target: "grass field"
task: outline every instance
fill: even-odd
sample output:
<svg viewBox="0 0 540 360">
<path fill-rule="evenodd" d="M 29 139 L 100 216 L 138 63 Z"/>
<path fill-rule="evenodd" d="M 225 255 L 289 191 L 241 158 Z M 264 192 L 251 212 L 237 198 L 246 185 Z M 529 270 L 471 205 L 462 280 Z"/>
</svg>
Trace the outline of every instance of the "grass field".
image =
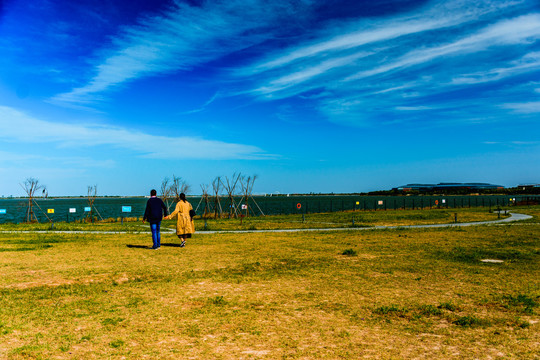
<svg viewBox="0 0 540 360">
<path fill-rule="evenodd" d="M 394 226 L 424 224 L 435 224 L 454 223 L 457 218 L 457 223 L 480 221 L 498 220 L 498 213 L 490 212 L 485 208 L 462 208 L 460 209 L 411 210 L 363 211 L 351 211 L 314 214 L 278 215 L 259 217 L 251 217 L 240 219 L 218 219 L 208 218 L 206 221 L 199 216 L 195 218 L 196 229 L 200 231 L 209 230 L 217 231 L 238 230 L 268 230 L 277 229 L 334 228 L 353 227 Z M 148 226 L 144 226 L 135 217 L 122 220 L 109 220 L 94 223 L 60 222 L 53 224 L 53 230 L 62 231 L 103 231 L 144 232 L 148 231 Z M 51 223 L 9 224 L 0 224 L 0 231 L 30 231 L 35 230 L 44 231 L 51 230 Z M 162 222 L 162 228 L 175 229 L 175 219 Z M 501 219 L 507 216 L 501 213 Z"/>
<path fill-rule="evenodd" d="M 196 234 L 183 249 L 175 235 L 164 234 L 160 251 L 147 250 L 152 241 L 148 232 L 138 234 L 134 224 L 104 224 L 103 229 L 132 226 L 134 233 L 116 234 L 0 233 L 0 359 L 256 359 L 377 358 L 536 359 L 540 351 L 540 207 L 519 209 L 535 217 L 525 223 L 461 228 L 415 229 L 294 233 Z M 452 222 L 454 212 L 443 213 L 439 210 L 358 213 L 364 226 Z M 312 221 L 336 223 L 350 219 L 352 213 L 333 213 L 333 217 L 308 215 L 304 224 L 297 217 L 258 219 L 256 225 L 246 219 L 242 227 L 259 229 L 308 224 Z M 469 217 L 479 220 L 497 219 L 497 215 L 482 211 L 464 210 L 457 215 L 460 222 Z M 235 229 L 239 227 L 237 220 L 207 222 L 212 229 Z M 40 225 L 3 225 L 0 229 L 26 229 Z M 483 263 L 482 259 L 502 259 L 503 263 Z"/>
</svg>

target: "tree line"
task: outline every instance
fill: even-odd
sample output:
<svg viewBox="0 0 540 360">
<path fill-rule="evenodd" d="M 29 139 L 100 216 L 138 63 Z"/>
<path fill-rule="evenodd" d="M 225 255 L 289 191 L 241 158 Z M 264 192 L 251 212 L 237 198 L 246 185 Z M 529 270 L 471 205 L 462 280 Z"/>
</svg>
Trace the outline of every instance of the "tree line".
<svg viewBox="0 0 540 360">
<path fill-rule="evenodd" d="M 205 218 L 212 217 L 216 218 L 227 217 L 231 218 L 248 217 L 257 213 L 264 214 L 253 197 L 253 190 L 257 175 L 246 176 L 238 172 L 230 176 L 216 176 L 210 184 L 200 185 L 202 193 L 200 202 L 195 206 L 196 212 L 201 208 L 201 216 Z M 49 222 L 53 222 L 39 205 L 35 198 L 48 198 L 47 187 L 36 178 L 30 177 L 20 184 L 28 199 L 25 217 L 26 222 L 39 222 L 36 212 L 41 212 Z M 170 212 L 173 204 L 179 201 L 181 193 L 189 194 L 191 187 L 186 180 L 173 174 L 172 178 L 166 177 L 161 182 L 159 194 Z M 87 186 L 87 209 L 85 219 L 90 222 L 103 219 L 94 203 L 98 194 L 97 185 Z"/>
</svg>

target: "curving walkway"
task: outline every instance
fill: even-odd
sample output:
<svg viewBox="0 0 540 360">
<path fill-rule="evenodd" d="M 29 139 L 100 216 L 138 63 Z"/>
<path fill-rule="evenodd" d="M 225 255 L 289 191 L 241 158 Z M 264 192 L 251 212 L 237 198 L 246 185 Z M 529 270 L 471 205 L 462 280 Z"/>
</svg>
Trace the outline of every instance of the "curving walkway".
<svg viewBox="0 0 540 360">
<path fill-rule="evenodd" d="M 196 235 L 205 234 L 236 233 L 244 233 L 281 232 L 292 232 L 315 231 L 357 231 L 366 230 L 389 229 L 398 229 L 421 228 L 433 228 L 456 227 L 461 227 L 481 225 L 495 225 L 499 224 L 531 219 L 533 216 L 516 213 L 510 213 L 510 217 L 499 220 L 474 222 L 462 223 L 433 224 L 421 225 L 411 225 L 389 226 L 358 227 L 336 228 L 299 229 L 288 229 L 266 230 L 248 230 L 226 231 L 198 231 Z"/>
<path fill-rule="evenodd" d="M 369 230 L 392 229 L 406 229 L 427 228 L 462 227 L 482 225 L 498 225 L 518 221 L 527 220 L 532 218 L 532 216 L 518 213 L 510 213 L 510 217 L 498 220 L 461 223 L 434 224 L 420 225 L 383 226 L 363 227 L 328 228 L 302 229 L 286 229 L 264 230 L 232 230 L 210 231 L 197 231 L 196 235 L 215 234 L 238 233 L 263 233 L 272 232 L 276 233 L 297 232 L 330 231 L 362 231 Z M 79 234 L 129 234 L 146 233 L 150 231 L 135 232 L 119 231 L 69 231 L 47 230 L 39 230 L 35 231 L 0 231 L 0 233 L 40 233 Z M 174 229 L 161 228 L 161 233 L 175 233 Z"/>
</svg>

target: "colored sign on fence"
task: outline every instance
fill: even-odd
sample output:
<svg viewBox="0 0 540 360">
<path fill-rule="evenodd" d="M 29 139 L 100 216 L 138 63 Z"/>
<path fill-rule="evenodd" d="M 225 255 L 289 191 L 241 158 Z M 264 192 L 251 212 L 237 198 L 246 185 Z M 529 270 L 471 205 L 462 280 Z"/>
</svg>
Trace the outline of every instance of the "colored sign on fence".
<svg viewBox="0 0 540 360">
<path fill-rule="evenodd" d="M 246 210 L 248 208 L 247 204 L 242 204 L 241 207 L 242 210 Z"/>
<path fill-rule="evenodd" d="M 76 213 L 76 208 L 69 208 L 69 213 Z"/>
<path fill-rule="evenodd" d="M 0 209 L 0 214 L 6 214 L 7 213 L 6 209 Z"/>
<path fill-rule="evenodd" d="M 360 202 L 358 201 L 356 201 L 356 205 L 360 205 Z"/>
<path fill-rule="evenodd" d="M 383 200 L 379 200 L 378 203 L 378 205 L 383 205 L 384 204 Z"/>
<path fill-rule="evenodd" d="M 91 207 L 84 207 L 84 211 L 86 212 L 90 212 L 91 211 Z"/>
<path fill-rule="evenodd" d="M 50 214 L 54 214 L 55 210 L 53 209 L 47 209 L 47 213 Z"/>
<path fill-rule="evenodd" d="M 132 209 L 132 207 L 130 206 L 122 206 L 122 212 L 125 212 L 130 213 Z"/>
</svg>

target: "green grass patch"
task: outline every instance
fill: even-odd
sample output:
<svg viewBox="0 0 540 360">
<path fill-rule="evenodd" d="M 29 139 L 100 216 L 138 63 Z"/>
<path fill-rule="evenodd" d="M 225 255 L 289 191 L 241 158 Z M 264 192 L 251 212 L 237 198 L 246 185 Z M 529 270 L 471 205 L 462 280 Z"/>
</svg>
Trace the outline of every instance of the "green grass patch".
<svg viewBox="0 0 540 360">
<path fill-rule="evenodd" d="M 109 343 L 109 346 L 112 348 L 119 348 L 125 345 L 125 342 L 122 340 L 121 340 L 117 339 L 119 340 L 115 340 Z"/>
<path fill-rule="evenodd" d="M 481 319 L 475 316 L 469 315 L 465 316 L 460 316 L 455 320 L 452 323 L 459 326 L 464 327 L 486 326 L 490 324 L 488 320 Z"/>
<path fill-rule="evenodd" d="M 534 314 L 534 309 L 539 306 L 540 296 L 536 296 L 533 298 L 532 296 L 525 294 L 519 294 L 515 296 L 509 295 L 503 296 L 502 301 L 504 307 L 511 308 L 517 308 L 521 311 L 527 314 Z"/>
<path fill-rule="evenodd" d="M 475 247 L 471 248 L 466 248 L 459 246 L 447 251 L 443 251 L 437 252 L 437 257 L 444 258 L 454 261 L 471 264 L 481 264 L 481 260 L 488 259 L 501 260 L 507 262 L 530 262 L 537 258 L 538 254 L 536 250 L 505 249 L 487 248 L 479 248 Z"/>
</svg>

